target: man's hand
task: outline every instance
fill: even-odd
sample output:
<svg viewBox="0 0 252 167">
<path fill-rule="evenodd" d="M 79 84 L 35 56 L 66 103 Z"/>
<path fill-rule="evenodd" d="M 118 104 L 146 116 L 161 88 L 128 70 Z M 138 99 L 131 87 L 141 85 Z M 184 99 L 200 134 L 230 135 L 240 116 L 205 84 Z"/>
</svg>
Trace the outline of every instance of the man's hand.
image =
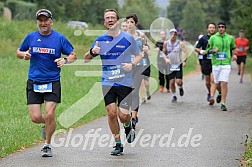
<svg viewBox="0 0 252 167">
<path fill-rule="evenodd" d="M 122 63 L 123 67 L 122 66 L 123 70 L 127 71 L 131 71 L 133 67 L 134 66 L 130 63 Z"/>
<path fill-rule="evenodd" d="M 237 60 L 237 56 L 235 55 L 232 56 L 232 61 L 236 61 Z"/>
<path fill-rule="evenodd" d="M 62 67 L 66 62 L 64 58 L 60 58 L 56 59 L 53 61 L 57 63 L 57 67 Z"/>
<path fill-rule="evenodd" d="M 31 57 L 30 51 L 31 49 L 30 47 L 26 52 L 22 52 L 24 53 L 23 58 L 25 60 L 29 60 Z"/>
<path fill-rule="evenodd" d="M 101 53 L 100 52 L 100 48 L 98 44 L 98 41 L 96 41 L 96 43 L 93 49 L 92 49 L 89 51 L 93 53 L 90 53 L 93 55 Z"/>
</svg>

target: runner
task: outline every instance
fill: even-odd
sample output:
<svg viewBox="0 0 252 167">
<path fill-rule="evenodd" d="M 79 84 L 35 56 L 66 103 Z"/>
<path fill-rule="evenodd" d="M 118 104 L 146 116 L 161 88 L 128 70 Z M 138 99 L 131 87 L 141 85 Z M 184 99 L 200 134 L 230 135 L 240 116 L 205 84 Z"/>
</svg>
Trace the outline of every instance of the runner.
<svg viewBox="0 0 252 167">
<path fill-rule="evenodd" d="M 147 38 L 146 40 L 144 33 L 142 37 L 143 45 L 143 51 L 142 53 L 144 56 L 142 60 L 144 68 L 144 69 L 143 73 L 142 71 L 143 79 L 141 86 L 141 91 L 142 103 L 144 103 L 146 102 L 145 93 L 146 92 L 147 101 L 148 100 L 152 99 L 151 98 L 151 96 L 149 88 L 149 79 L 151 71 L 149 56 L 151 56 L 151 53 L 149 45 L 147 43 Z"/>
<path fill-rule="evenodd" d="M 170 93 L 170 84 L 168 72 L 168 67 L 163 58 L 163 53 L 162 55 L 164 41 L 166 41 L 166 33 L 165 31 L 161 31 L 160 33 L 161 41 L 156 42 L 155 46 L 155 50 L 158 52 L 157 57 L 157 62 L 159 73 L 159 81 L 160 89 L 159 87 L 160 92 L 163 92 L 165 85 L 167 93 Z"/>
<path fill-rule="evenodd" d="M 239 33 L 239 37 L 235 39 L 236 48 L 235 53 L 237 56 L 237 60 L 236 60 L 238 68 L 238 75 L 240 75 L 240 83 L 243 83 L 243 77 L 245 69 L 246 59 L 247 52 L 249 48 L 249 41 L 245 36 L 244 30 L 240 30 Z"/>
<path fill-rule="evenodd" d="M 114 136 L 116 145 L 110 155 L 121 155 L 123 152 L 123 148 L 120 135 L 120 128 L 118 118 L 119 117 L 121 123 L 123 123 L 127 140 L 130 143 L 134 141 L 135 137 L 135 133 L 131 123 L 131 116 L 129 110 L 131 104 L 132 80 L 132 70 L 139 62 L 142 58 L 142 55 L 133 37 L 129 34 L 125 32 L 119 30 L 119 17 L 115 9 L 106 9 L 104 12 L 104 26 L 108 29 L 107 33 L 97 38 L 92 45 L 90 50 L 85 54 L 84 59 L 86 63 L 92 60 L 96 56 L 100 55 L 102 62 L 102 87 L 106 109 L 107 109 L 108 119 L 108 123 L 111 131 Z M 135 59 L 131 63 L 131 55 L 136 55 Z"/>
<path fill-rule="evenodd" d="M 232 55 L 230 51 L 232 50 L 233 54 L 234 54 L 235 45 L 234 38 L 226 33 L 226 24 L 223 22 L 219 22 L 218 25 L 218 32 L 214 35 L 211 36 L 208 43 L 207 53 L 212 55 L 212 66 L 214 81 L 211 86 L 211 97 L 209 100 L 210 104 L 214 104 L 214 96 L 216 89 L 217 85 L 221 85 L 221 110 L 223 111 L 227 111 L 226 105 L 225 105 L 228 88 L 228 84 L 231 70 L 231 61 L 236 59 L 236 58 L 235 54 L 232 58 Z"/>
<path fill-rule="evenodd" d="M 134 130 L 136 126 L 137 121 L 138 123 L 138 118 L 137 116 L 139 108 L 140 102 L 139 94 L 140 88 L 143 78 L 142 72 L 144 71 L 143 61 L 141 61 L 141 62 L 137 64 L 135 68 L 133 70 L 133 83 L 132 102 L 131 110 L 132 118 L 132 123 Z M 143 44 L 142 39 L 144 36 L 143 32 L 137 31 L 138 18 L 134 12 L 133 14 L 131 14 L 126 17 L 127 21 L 127 27 L 128 31 L 127 32 L 133 36 L 141 52 L 143 51 Z M 135 57 L 135 55 L 132 55 L 132 61 L 134 61 Z"/>
<path fill-rule="evenodd" d="M 188 55 L 188 53 L 186 48 L 184 42 L 181 41 L 176 39 L 177 37 L 177 30 L 175 29 L 171 29 L 170 31 L 171 39 L 164 42 L 163 50 L 164 51 L 162 52 L 167 54 L 163 54 L 163 59 L 164 57 L 165 62 L 170 64 L 170 71 L 171 73 L 169 74 L 170 82 L 173 98 L 172 99 L 172 103 L 177 102 L 176 90 L 175 81 L 178 86 L 179 88 L 180 97 L 184 95 L 183 84 L 183 68 L 186 64 L 186 59 L 184 60 L 182 60 L 182 50 L 185 54 L 187 59 Z"/>
<path fill-rule="evenodd" d="M 61 97 L 60 68 L 65 64 L 74 62 L 77 58 L 76 54 L 74 53 L 74 49 L 70 42 L 61 34 L 52 29 L 53 22 L 52 15 L 51 11 L 45 9 L 41 9 L 36 12 L 37 24 L 39 30 L 34 32 L 29 33 L 26 37 L 23 42 L 17 50 L 17 56 L 19 59 L 30 60 L 30 66 L 28 74 L 27 87 L 26 86 L 27 102 L 28 108 L 30 115 L 31 120 L 35 123 L 40 124 L 40 123 L 44 124 L 42 128 L 42 133 L 45 143 L 42 149 L 42 157 L 52 157 L 53 155 L 51 149 L 51 138 L 56 128 L 55 114 L 57 103 L 61 103 Z M 45 103 L 45 115 L 42 114 L 42 103 Z M 64 58 L 61 58 L 61 54 L 68 55 Z"/>
<path fill-rule="evenodd" d="M 208 34 L 201 37 L 195 48 L 195 50 L 198 54 L 202 56 L 201 63 L 201 71 L 204 76 L 205 74 L 205 84 L 208 92 L 207 95 L 207 100 L 208 102 L 211 97 L 211 84 L 213 81 L 212 69 L 212 65 L 211 60 L 212 54 L 208 54 L 207 55 L 206 50 L 208 43 L 208 41 L 211 36 L 215 34 L 216 26 L 216 24 L 214 23 L 209 23 L 207 26 L 207 28 Z M 219 92 L 219 94 L 216 99 L 217 103 L 220 103 L 221 99 L 221 93 L 219 85 L 217 88 Z"/>
</svg>

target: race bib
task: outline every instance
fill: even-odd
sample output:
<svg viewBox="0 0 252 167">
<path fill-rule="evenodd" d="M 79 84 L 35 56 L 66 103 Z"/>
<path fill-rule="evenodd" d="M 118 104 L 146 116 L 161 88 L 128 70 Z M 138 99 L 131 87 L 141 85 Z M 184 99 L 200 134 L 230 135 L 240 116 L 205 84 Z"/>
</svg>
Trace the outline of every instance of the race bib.
<svg viewBox="0 0 252 167">
<path fill-rule="evenodd" d="M 201 59 L 199 60 L 203 59 L 203 55 L 199 54 L 198 57 L 198 59 Z"/>
<path fill-rule="evenodd" d="M 159 55 L 160 56 L 158 57 L 163 58 L 163 54 L 160 50 Z"/>
<path fill-rule="evenodd" d="M 44 84 L 33 84 L 33 88 L 34 92 L 44 93 L 47 92 L 52 92 L 52 82 Z"/>
<path fill-rule="evenodd" d="M 180 65 L 170 65 L 170 71 L 180 71 Z"/>
<path fill-rule="evenodd" d="M 207 59 L 212 59 L 212 54 L 207 54 Z"/>
<path fill-rule="evenodd" d="M 226 52 L 217 52 L 216 55 L 216 59 L 219 60 L 224 60 L 228 57 L 227 56 Z"/>
<path fill-rule="evenodd" d="M 147 59 L 145 58 L 142 59 L 143 66 L 147 66 Z"/>
<path fill-rule="evenodd" d="M 239 52 L 243 52 L 244 51 L 244 47 L 240 46 L 241 47 L 238 47 Z"/>
<path fill-rule="evenodd" d="M 125 76 L 125 71 L 123 70 L 121 65 L 116 65 L 118 66 L 113 66 L 107 67 L 108 77 L 109 80 L 121 78 Z"/>
</svg>

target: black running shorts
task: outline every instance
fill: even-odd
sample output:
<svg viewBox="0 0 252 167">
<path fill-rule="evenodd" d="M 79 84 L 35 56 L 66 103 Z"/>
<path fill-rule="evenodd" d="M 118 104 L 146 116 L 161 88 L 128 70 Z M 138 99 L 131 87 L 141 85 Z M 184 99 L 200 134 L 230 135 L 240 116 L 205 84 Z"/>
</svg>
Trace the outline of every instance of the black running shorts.
<svg viewBox="0 0 252 167">
<path fill-rule="evenodd" d="M 54 101 L 52 102 L 60 103 L 61 101 L 61 86 L 60 81 L 56 81 L 52 82 L 52 92 L 48 92 L 44 93 L 34 92 L 34 88 L 33 85 L 34 83 L 39 84 L 44 84 L 42 83 L 35 82 L 33 81 L 28 79 L 27 82 L 26 92 L 27 98 L 27 104 L 41 104 L 45 102 L 43 101 Z"/>
<path fill-rule="evenodd" d="M 238 65 L 240 65 L 242 61 L 245 65 L 246 63 L 246 56 L 237 56 L 237 60 L 236 61 Z"/>
<path fill-rule="evenodd" d="M 131 102 L 132 98 L 131 96 L 132 88 L 125 86 L 109 86 L 103 85 L 102 88 L 103 93 L 104 97 L 105 105 L 106 106 L 112 103 L 116 103 L 117 101 L 117 106 L 125 109 L 129 110 L 130 106 L 131 106 Z"/>
<path fill-rule="evenodd" d="M 179 79 L 183 79 L 183 68 L 181 63 L 180 65 L 180 71 L 173 71 L 169 74 L 169 78 L 172 79 L 176 79 L 174 78 Z"/>
<path fill-rule="evenodd" d="M 212 72 L 212 64 L 210 59 L 208 60 L 202 60 L 201 69 L 202 73 L 205 75 L 210 75 Z"/>
</svg>

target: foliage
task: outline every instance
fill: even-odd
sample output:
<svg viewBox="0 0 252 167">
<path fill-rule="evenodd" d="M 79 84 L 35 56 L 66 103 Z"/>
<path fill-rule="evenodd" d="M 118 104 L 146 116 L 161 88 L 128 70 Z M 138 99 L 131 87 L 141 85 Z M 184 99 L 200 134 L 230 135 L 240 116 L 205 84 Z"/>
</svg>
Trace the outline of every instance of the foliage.
<svg viewBox="0 0 252 167">
<path fill-rule="evenodd" d="M 183 13 L 182 12 L 184 8 L 187 3 L 187 1 L 185 0 L 170 0 L 170 4 L 167 8 L 167 18 L 171 20 L 175 26 L 176 27 L 178 27 L 183 17 Z"/>
<path fill-rule="evenodd" d="M 9 0 L 6 2 L 6 6 L 12 11 L 12 15 L 13 19 L 23 20 L 26 19 L 33 19 L 35 18 L 35 14 L 37 6 L 36 4 L 22 1 L 13 0 Z"/>
<path fill-rule="evenodd" d="M 155 6 L 154 0 L 144 0 L 146 1 L 138 0 L 125 0 L 124 4 L 122 8 L 119 12 L 121 18 L 125 18 L 128 15 L 135 12 L 139 19 L 139 22 L 144 29 L 149 29 L 152 22 L 157 18 L 159 10 L 159 8 Z"/>
<path fill-rule="evenodd" d="M 190 40 L 195 39 L 193 40 L 197 40 L 198 34 L 205 28 L 204 21 L 205 14 L 202 9 L 199 1 L 191 1 L 190 3 L 186 3 L 186 4 L 183 11 L 183 18 L 180 23 L 179 26 L 183 28 L 184 31 L 185 29 L 186 34 L 186 38 L 188 38 Z M 197 22 L 197 24 L 195 24 L 195 19 Z M 193 12 L 193 11 L 197 11 L 198 12 Z"/>
<path fill-rule="evenodd" d="M 238 35 L 238 31 L 241 29 L 244 29 L 245 31 L 245 35 L 249 40 L 250 38 L 250 53 L 252 53 L 252 41 L 251 43 L 252 37 L 252 28 L 251 24 L 252 16 L 252 3 L 248 1 L 237 1 L 237 7 L 233 8 L 234 9 L 230 12 L 232 17 L 230 21 L 231 25 L 232 34 Z"/>
</svg>

